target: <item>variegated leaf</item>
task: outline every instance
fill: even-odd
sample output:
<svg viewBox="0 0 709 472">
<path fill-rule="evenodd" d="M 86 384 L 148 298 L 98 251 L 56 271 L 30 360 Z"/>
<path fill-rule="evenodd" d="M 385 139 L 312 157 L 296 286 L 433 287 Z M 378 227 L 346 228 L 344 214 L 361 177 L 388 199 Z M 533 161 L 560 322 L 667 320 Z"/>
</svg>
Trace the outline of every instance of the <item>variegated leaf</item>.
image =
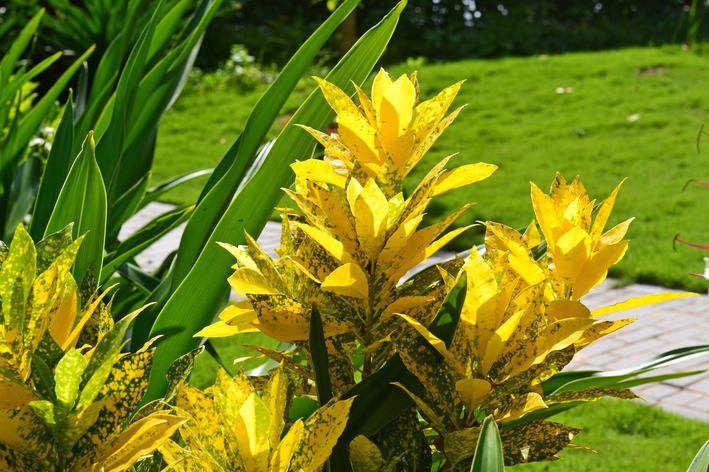
<svg viewBox="0 0 709 472">
<path fill-rule="evenodd" d="M 557 453 L 566 447 L 581 430 L 556 423 L 545 421 L 533 421 L 502 432 L 501 437 L 505 459 L 505 465 L 509 466 L 521 463 L 559 460 Z"/>
</svg>

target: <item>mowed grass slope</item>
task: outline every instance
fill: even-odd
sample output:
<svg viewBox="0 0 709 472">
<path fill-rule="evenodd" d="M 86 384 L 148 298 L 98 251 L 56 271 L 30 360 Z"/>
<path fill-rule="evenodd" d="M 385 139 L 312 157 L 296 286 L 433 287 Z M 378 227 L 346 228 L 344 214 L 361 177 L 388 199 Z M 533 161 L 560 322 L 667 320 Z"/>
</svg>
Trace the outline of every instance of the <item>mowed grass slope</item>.
<svg viewBox="0 0 709 472">
<path fill-rule="evenodd" d="M 632 241 L 626 258 L 611 270 L 611 275 L 627 282 L 636 281 L 706 291 L 706 282 L 687 273 L 703 271 L 702 252 L 681 246 L 676 254 L 671 246 L 675 233 L 681 233 L 684 240 L 709 243 L 709 189 L 691 185 L 683 194 L 683 184 L 691 178 L 709 179 L 709 137 L 705 154 L 696 153 L 697 133 L 709 114 L 709 93 L 704 85 L 709 79 L 709 58 L 676 48 L 631 49 L 555 56 L 466 61 L 418 67 L 422 98 L 427 100 L 443 88 L 463 79 L 467 80 L 453 106 L 468 105 L 409 177 L 409 193 L 434 164 L 455 152 L 449 167 L 480 161 L 499 165 L 499 170 L 487 180 L 436 198 L 429 207 L 429 221 L 436 221 L 470 201 L 479 202 L 458 219 L 455 225 L 467 225 L 479 220 L 492 220 L 518 228 L 526 227 L 533 218 L 529 181 L 534 182 L 547 192 L 557 171 L 570 181 L 578 174 L 592 197 L 600 201 L 607 197 L 619 182 L 626 178 L 609 225 L 634 217 L 628 236 Z M 155 168 L 156 181 L 187 171 L 215 165 L 242 128 L 257 92 L 244 97 L 226 93 L 186 96 L 176 103 L 174 112 L 165 116 L 158 140 Z M 455 240 L 449 248 L 461 250 L 482 242 L 482 229 L 476 226 Z M 194 201 L 199 189 L 195 185 L 192 190 L 172 194 L 174 201 Z M 393 75 L 412 72 L 406 65 L 389 68 Z M 290 100 L 285 111 L 296 106 L 305 94 L 305 90 Z M 640 115 L 635 121 L 627 120 L 631 115 Z M 556 88 L 564 88 L 566 93 L 558 94 Z"/>
</svg>

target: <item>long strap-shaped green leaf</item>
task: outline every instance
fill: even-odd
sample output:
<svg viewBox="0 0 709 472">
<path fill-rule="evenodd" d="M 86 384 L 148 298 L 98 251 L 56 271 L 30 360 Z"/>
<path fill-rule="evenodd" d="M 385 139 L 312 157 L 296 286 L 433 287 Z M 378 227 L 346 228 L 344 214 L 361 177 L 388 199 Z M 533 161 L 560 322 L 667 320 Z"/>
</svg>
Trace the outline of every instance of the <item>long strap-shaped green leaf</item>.
<svg viewBox="0 0 709 472">
<path fill-rule="evenodd" d="M 106 211 L 106 194 L 99 168 L 96 161 L 93 135 L 90 131 L 84 142 L 82 150 L 73 165 L 63 186 L 44 234 L 46 236 L 60 230 L 73 222 L 73 238 L 87 234 L 75 261 L 73 272 L 76 282 L 81 284 L 88 269 L 93 265 L 96 278 L 100 280 L 105 239 Z"/>
<path fill-rule="evenodd" d="M 347 0 L 312 36 L 297 52 L 274 82 L 259 100 L 250 115 L 240 138 L 223 159 L 233 163 L 223 176 L 215 175 L 220 179 L 204 199 L 199 202 L 194 216 L 188 223 L 183 234 L 174 269 L 173 292 L 187 275 L 202 251 L 207 240 L 229 204 L 254 156 L 283 105 L 305 70 L 325 42 L 360 0 Z"/>
<path fill-rule="evenodd" d="M 296 53 L 256 105 L 247 122 L 246 128 L 220 162 L 205 186 L 214 190 L 201 195 L 194 216 L 190 218 L 183 233 L 175 267 L 171 271 L 173 281 L 167 291 L 161 283 L 160 298 L 153 296 L 149 297 L 148 302 L 153 303 L 136 322 L 133 332 L 132 346 L 139 346 L 148 340 L 148 336 L 159 313 L 169 297 L 177 288 L 196 261 L 210 235 L 231 202 L 235 193 L 240 186 L 252 162 L 252 155 L 246 153 L 252 148 L 255 153 L 275 118 L 300 78 L 326 40 L 330 36 L 345 17 L 344 12 L 350 10 L 359 0 L 352 0 L 342 5 L 313 35 Z M 271 213 L 273 204 L 264 207 L 257 218 L 264 223 Z M 286 150 L 281 158 L 287 160 L 290 150 Z M 244 140 L 249 143 L 242 149 L 241 144 Z M 177 274 L 182 274 L 182 278 L 175 282 Z M 254 125 L 248 123 L 262 121 Z M 293 129 L 288 132 L 293 135 Z"/>
<path fill-rule="evenodd" d="M 267 214 L 280 196 L 280 188 L 288 186 L 293 179 L 293 173 L 287 165 L 297 159 L 304 159 L 312 152 L 315 143 L 293 126 L 289 126 L 280 135 L 271 151 L 272 159 L 267 159 L 258 172 L 240 192 L 218 224 L 194 267 L 163 308 L 151 332 L 165 334 L 164 341 L 157 347 L 149 389 L 143 401 L 146 402 L 160 397 L 166 389 L 165 374 L 172 361 L 196 347 L 201 340 L 194 338 L 194 333 L 211 322 L 229 289 L 225 279 L 230 275 L 232 262 L 216 243 L 222 241 L 236 245 L 245 243 L 244 230 L 255 235 L 259 234 L 266 222 Z M 326 78 L 331 82 L 354 93 L 351 81 L 362 83 L 371 71 L 383 52 L 394 30 L 404 3 L 400 3 L 385 19 L 363 36 Z M 317 128 L 324 128 L 333 117 L 321 92 L 317 89 L 293 117 L 292 122 L 305 124 Z"/>
<path fill-rule="evenodd" d="M 99 137 L 99 163 L 104 180 L 105 187 L 109 190 L 120 161 L 124 148 L 128 126 L 135 100 L 139 83 L 143 75 L 143 71 L 156 26 L 157 21 L 154 14 L 131 53 L 117 86 L 110 124 L 104 135 Z"/>
<path fill-rule="evenodd" d="M 544 391 L 556 394 L 571 390 L 577 391 L 592 387 L 607 387 L 635 376 L 657 369 L 709 354 L 709 345 L 700 345 L 672 350 L 658 355 L 636 367 L 618 371 L 600 372 L 564 372 L 557 374 L 542 384 Z"/>
<path fill-rule="evenodd" d="M 29 232 L 33 239 L 37 242 L 43 237 L 49 220 L 62 187 L 71 167 L 72 161 L 72 152 L 74 137 L 72 92 L 70 88 L 69 96 L 62 119 L 57 129 L 56 136 L 46 163 L 45 172 L 46 178 L 42 179 L 35 204 Z"/>
<path fill-rule="evenodd" d="M 700 450 L 697 454 L 687 470 L 687 472 L 709 472 L 709 441 L 707 441 Z"/>
<path fill-rule="evenodd" d="M 499 430 L 492 416 L 488 416 L 484 420 L 476 448 L 474 458 L 471 467 L 470 472 L 504 472 L 504 458 L 501 440 Z"/>
<path fill-rule="evenodd" d="M 24 27 L 0 62 L 0 90 L 4 89 L 5 85 L 9 83 L 10 77 L 22 53 L 26 48 L 39 25 L 45 10 L 43 7 Z"/>
</svg>

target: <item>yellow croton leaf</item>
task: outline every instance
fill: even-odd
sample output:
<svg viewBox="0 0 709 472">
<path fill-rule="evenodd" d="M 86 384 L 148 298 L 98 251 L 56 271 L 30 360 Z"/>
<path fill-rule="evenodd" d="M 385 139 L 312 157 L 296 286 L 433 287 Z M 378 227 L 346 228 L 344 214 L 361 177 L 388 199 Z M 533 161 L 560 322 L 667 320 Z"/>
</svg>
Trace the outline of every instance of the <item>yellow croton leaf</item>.
<svg viewBox="0 0 709 472">
<path fill-rule="evenodd" d="M 348 263 L 341 266 L 326 277 L 321 286 L 322 290 L 334 293 L 338 295 L 343 295 L 366 300 L 368 297 L 368 278 L 364 271 L 357 265 L 352 263 Z"/>
<path fill-rule="evenodd" d="M 237 294 L 244 296 L 248 294 L 275 294 L 280 293 L 266 277 L 257 270 L 251 268 L 245 267 L 237 270 L 227 281 Z"/>
<path fill-rule="evenodd" d="M 316 228 L 299 222 L 294 222 L 295 225 L 321 246 L 341 263 L 344 264 L 353 262 L 352 256 L 345 250 L 344 246 L 341 242 L 324 232 Z"/>
<path fill-rule="evenodd" d="M 585 264 L 575 280 L 573 285 L 572 298 L 577 300 L 587 293 L 594 287 L 601 283 L 606 278 L 607 274 L 608 268 L 620 261 L 626 252 L 629 241 L 625 240 L 615 244 L 605 247 L 601 250 L 593 254 Z"/>
<path fill-rule="evenodd" d="M 406 321 L 429 343 L 449 362 L 451 367 L 455 367 L 462 371 L 463 370 L 458 359 L 449 351 L 444 341 L 443 341 L 434 335 L 424 326 L 416 320 L 408 315 L 397 313 L 397 315 Z"/>
<path fill-rule="evenodd" d="M 439 178 L 434 191 L 434 196 L 443 194 L 450 190 L 457 188 L 486 179 L 496 171 L 499 166 L 482 163 L 478 163 L 461 166 L 450 171 L 444 174 Z"/>
<path fill-rule="evenodd" d="M 125 470 L 133 466 L 137 460 L 153 451 L 172 436 L 180 426 L 189 420 L 189 418 L 157 413 L 137 421 L 110 443 L 103 451 L 99 459 L 90 470 L 94 472 L 117 472 Z"/>
<path fill-rule="evenodd" d="M 489 381 L 481 379 L 466 378 L 456 382 L 456 391 L 460 399 L 469 411 L 474 411 L 476 407 L 480 405 L 484 399 L 491 391 L 492 387 Z"/>
<path fill-rule="evenodd" d="M 386 93 L 393 83 L 393 81 L 388 73 L 382 68 L 380 70 L 376 76 L 373 82 L 372 91 L 372 102 L 375 109 L 379 114 L 381 107 L 381 103 L 385 93 Z"/>
<path fill-rule="evenodd" d="M 634 219 L 634 217 L 619 224 L 601 236 L 597 243 L 595 250 L 600 251 L 606 247 L 614 244 L 620 242 L 625 235 L 628 229 L 630 224 Z"/>
<path fill-rule="evenodd" d="M 538 230 L 536 225 L 534 221 L 532 221 L 523 235 L 523 237 L 526 243 L 528 248 L 533 248 L 537 246 L 541 243 L 541 238 Z"/>
<path fill-rule="evenodd" d="M 303 435 L 303 422 L 299 418 L 291 427 L 286 435 L 281 440 L 276 449 L 271 456 L 268 472 L 288 472 L 294 453 L 295 453 Z"/>
<path fill-rule="evenodd" d="M 384 147 L 388 150 L 393 150 L 395 146 L 397 139 L 405 133 L 409 127 L 409 124 L 412 118 L 413 109 L 416 93 L 414 86 L 408 79 L 406 75 L 402 75 L 388 88 L 382 97 L 379 108 L 378 118 Z M 408 153 L 392 154 L 393 162 L 401 169 L 409 158 Z"/>
<path fill-rule="evenodd" d="M 519 397 L 512 401 L 512 403 L 502 416 L 496 418 L 497 421 L 509 422 L 520 418 L 528 413 L 541 409 L 545 409 L 548 408 L 541 396 L 536 393 L 527 393 L 527 394 Z"/>
<path fill-rule="evenodd" d="M 567 282 L 571 286 L 589 258 L 591 251 L 591 240 L 589 235 L 581 228 L 575 227 L 566 233 L 557 240 L 553 251 L 556 270 Z"/>
<path fill-rule="evenodd" d="M 626 301 L 597 309 L 591 312 L 591 316 L 597 317 L 621 311 L 645 306 L 666 301 L 692 296 L 701 296 L 700 294 L 687 292 L 665 292 L 667 293 L 646 295 L 638 298 L 632 298 Z"/>
<path fill-rule="evenodd" d="M 291 164 L 291 167 L 296 175 L 319 182 L 328 183 L 344 189 L 347 178 L 337 174 L 331 164 L 321 160 L 311 159 L 306 161 L 298 162 Z"/>
<path fill-rule="evenodd" d="M 531 197 L 536 218 L 545 237 L 549 249 L 553 251 L 557 240 L 562 236 L 561 222 L 555 208 L 554 204 L 548 196 L 544 194 L 542 190 L 533 183 L 531 183 Z"/>
<path fill-rule="evenodd" d="M 269 463 L 270 448 L 269 444 L 271 425 L 271 415 L 268 409 L 256 392 L 249 396 L 240 409 L 236 420 L 235 433 L 238 445 L 238 450 L 246 472 L 260 472 L 268 469 Z"/>
<path fill-rule="evenodd" d="M 599 250 L 595 247 L 597 244 L 602 234 L 608 219 L 610 216 L 620 188 L 625 181 L 625 178 L 614 190 L 611 194 L 601 205 L 594 221 L 591 232 L 591 237 L 594 242 L 594 250 Z"/>
<path fill-rule="evenodd" d="M 379 472 L 384 466 L 385 462 L 381 452 L 377 446 L 363 435 L 358 435 L 350 443 L 350 460 L 354 472 Z"/>
<path fill-rule="evenodd" d="M 591 314 L 590 310 L 584 305 L 581 302 L 572 300 L 561 299 L 559 300 L 553 300 L 549 302 L 546 312 L 549 317 L 555 321 L 568 318 L 589 318 Z"/>
<path fill-rule="evenodd" d="M 386 232 L 389 209 L 389 204 L 384 194 L 374 180 L 370 179 L 358 195 L 355 201 L 355 215 L 356 213 L 355 225 L 357 236 L 361 248 L 371 261 L 375 261 L 379 254 L 383 245 Z"/>
<path fill-rule="evenodd" d="M 299 458 L 295 466 L 300 468 L 304 472 L 315 472 L 325 463 L 331 454 L 332 450 L 346 426 L 351 406 L 354 398 L 335 402 L 322 407 L 311 416 L 306 423 L 304 428 L 307 432 L 307 436 L 301 441 L 299 449 Z"/>
</svg>

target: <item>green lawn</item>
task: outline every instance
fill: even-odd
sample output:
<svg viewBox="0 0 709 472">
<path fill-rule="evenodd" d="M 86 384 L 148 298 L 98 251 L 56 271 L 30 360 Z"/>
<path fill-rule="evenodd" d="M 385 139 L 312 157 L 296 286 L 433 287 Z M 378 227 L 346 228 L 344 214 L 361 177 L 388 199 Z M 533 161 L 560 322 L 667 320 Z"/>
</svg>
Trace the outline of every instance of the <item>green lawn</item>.
<svg viewBox="0 0 709 472">
<path fill-rule="evenodd" d="M 709 112 L 709 95 L 703 85 L 709 77 L 709 58 L 676 48 L 631 49 L 555 56 L 466 61 L 417 67 L 424 100 L 461 78 L 467 81 L 453 106 L 469 105 L 441 138 L 410 178 L 408 190 L 441 158 L 457 152 L 450 165 L 482 161 L 496 164 L 501 168 L 487 181 L 448 193 L 428 206 L 431 220 L 439 219 L 471 200 L 479 202 L 457 221 L 460 226 L 487 219 L 523 228 L 534 218 L 529 195 L 529 180 L 548 190 L 557 170 L 570 180 L 579 174 L 593 198 L 604 199 L 622 179 L 627 177 L 610 223 L 617 223 L 632 216 L 637 217 L 628 234 L 633 241 L 626 257 L 610 274 L 626 282 L 635 281 L 706 291 L 706 281 L 688 275 L 688 271 L 703 272 L 702 252 L 681 246 L 674 254 L 671 241 L 677 232 L 686 240 L 709 243 L 707 208 L 708 189 L 692 186 L 682 193 L 683 183 L 692 178 L 709 179 L 709 140 L 703 155 L 696 152 L 696 137 Z M 243 96 L 221 93 L 184 96 L 175 104 L 174 111 L 165 116 L 158 139 L 154 170 L 156 181 L 191 170 L 214 166 L 241 130 L 259 92 Z M 481 241 L 482 229 L 474 228 L 456 240 L 450 248 L 461 250 Z M 176 202 L 194 201 L 199 191 L 198 184 L 169 196 Z M 285 111 L 293 109 L 305 95 L 307 87 L 301 87 L 299 95 L 290 99 Z M 402 65 L 389 69 L 394 75 L 410 71 Z M 558 87 L 574 89 L 572 93 L 555 93 Z M 628 121 L 630 115 L 640 115 L 636 121 Z"/>
<path fill-rule="evenodd" d="M 563 460 L 553 462 L 519 465 L 509 469 L 515 472 L 685 472 L 703 443 L 709 439 L 709 425 L 705 422 L 689 419 L 640 403 L 608 399 L 582 406 L 561 414 L 551 419 L 584 430 L 574 439 L 574 443 L 594 449 L 597 453 L 581 450 L 565 450 L 560 455 Z"/>
</svg>

